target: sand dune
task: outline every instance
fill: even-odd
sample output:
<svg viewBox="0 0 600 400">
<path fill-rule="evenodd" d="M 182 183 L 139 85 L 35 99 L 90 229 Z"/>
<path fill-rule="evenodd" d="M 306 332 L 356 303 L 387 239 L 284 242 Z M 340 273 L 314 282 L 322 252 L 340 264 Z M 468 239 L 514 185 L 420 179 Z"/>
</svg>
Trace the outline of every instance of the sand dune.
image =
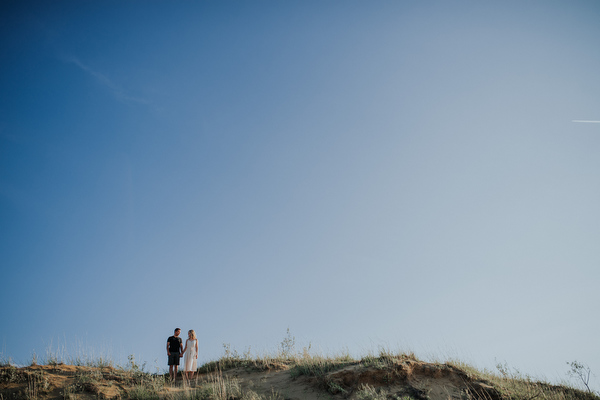
<svg viewBox="0 0 600 400">
<path fill-rule="evenodd" d="M 19 399 L 38 400 L 61 399 L 156 399 L 277 400 L 358 399 L 445 400 L 455 399 L 468 400 L 564 399 L 599 400 L 597 396 L 567 387 L 550 385 L 546 383 L 509 379 L 488 380 L 481 376 L 452 364 L 430 363 L 403 356 L 337 363 L 321 364 L 313 368 L 304 368 L 296 362 L 268 362 L 225 367 L 224 363 L 216 362 L 207 366 L 190 381 L 179 376 L 175 382 L 169 382 L 164 375 L 151 374 L 134 369 L 76 366 L 62 364 L 22 367 L 6 366 L 0 368 L 0 399 L 5 400 Z"/>
</svg>

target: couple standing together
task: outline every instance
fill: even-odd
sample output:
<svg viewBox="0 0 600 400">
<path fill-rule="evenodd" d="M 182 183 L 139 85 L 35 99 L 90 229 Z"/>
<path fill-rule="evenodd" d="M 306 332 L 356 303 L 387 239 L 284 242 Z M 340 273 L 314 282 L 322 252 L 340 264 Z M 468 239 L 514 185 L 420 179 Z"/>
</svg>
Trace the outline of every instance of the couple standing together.
<svg viewBox="0 0 600 400">
<path fill-rule="evenodd" d="M 182 340 L 179 336 L 181 332 L 181 328 L 176 328 L 174 331 L 174 335 L 168 338 L 167 343 L 167 350 L 170 379 L 175 380 L 181 357 L 184 357 L 184 373 L 189 380 L 197 369 L 198 345 L 195 330 L 188 330 L 188 338 L 186 341 L 185 347 L 183 349 Z"/>
</svg>

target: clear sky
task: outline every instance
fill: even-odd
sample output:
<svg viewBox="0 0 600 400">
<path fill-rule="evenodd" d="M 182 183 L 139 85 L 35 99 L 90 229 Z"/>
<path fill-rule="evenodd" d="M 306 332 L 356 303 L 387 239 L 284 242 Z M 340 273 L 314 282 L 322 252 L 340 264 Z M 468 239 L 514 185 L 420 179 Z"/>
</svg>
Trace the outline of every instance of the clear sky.
<svg viewBox="0 0 600 400">
<path fill-rule="evenodd" d="M 329 354 L 345 350 L 358 355 L 383 347 L 415 351 L 420 357 L 450 355 L 486 368 L 502 362 L 527 373 L 552 379 L 565 378 L 568 361 L 579 360 L 600 375 L 600 287 L 600 125 L 572 120 L 600 120 L 600 3 L 596 1 L 145 1 L 10 1 L 0 5 L 0 176 L 1 354 L 23 364 L 51 350 L 109 355 L 119 362 L 132 354 L 152 368 L 166 369 L 165 341 L 176 326 L 199 332 L 201 363 L 221 356 L 224 342 L 241 352 L 275 351 L 289 328 L 297 343 Z"/>
</svg>

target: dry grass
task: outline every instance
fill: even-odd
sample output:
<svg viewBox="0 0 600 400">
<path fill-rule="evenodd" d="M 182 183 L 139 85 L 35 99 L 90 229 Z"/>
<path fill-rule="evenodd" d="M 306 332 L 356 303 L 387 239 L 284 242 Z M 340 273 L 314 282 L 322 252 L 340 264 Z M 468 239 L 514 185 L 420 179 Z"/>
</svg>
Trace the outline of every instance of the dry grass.
<svg viewBox="0 0 600 400">
<path fill-rule="evenodd" d="M 250 351 L 240 354 L 225 344 L 223 357 L 202 365 L 193 381 L 179 380 L 173 384 L 168 381 L 168 374 L 152 374 L 144 371 L 144 366 L 137 365 L 132 355 L 125 367 L 115 367 L 105 359 L 75 363 L 84 365 L 66 366 L 50 356 L 46 366 L 35 365 L 25 368 L 17 368 L 7 363 L 0 367 L 0 400 L 47 400 L 55 398 L 74 400 L 109 398 L 143 400 L 281 400 L 289 398 L 306 398 L 285 394 L 287 385 L 305 385 L 307 391 L 314 391 L 320 398 L 370 400 L 430 400 L 453 398 L 464 400 L 600 400 L 596 394 L 579 390 L 568 385 L 555 385 L 521 374 L 505 365 L 497 365 L 497 371 L 480 370 L 460 361 L 428 362 L 420 360 L 413 354 L 385 350 L 356 359 L 345 353 L 332 356 L 311 353 L 310 347 L 298 352 L 294 350 L 294 340 L 289 335 L 275 355 L 251 356 Z M 263 380 L 274 374 L 285 377 L 276 387 L 250 383 L 247 379 Z M 442 397 L 440 387 L 448 393 L 448 397 Z M 58 378 L 48 378 L 54 373 L 62 376 Z"/>
<path fill-rule="evenodd" d="M 531 400 L 535 399 L 556 400 L 598 400 L 600 397 L 593 393 L 580 390 L 566 384 L 557 385 L 536 379 L 530 376 L 521 374 L 519 371 L 513 370 L 505 364 L 498 364 L 496 367 L 497 371 L 480 370 L 460 361 L 452 361 L 447 363 L 463 371 L 470 377 L 475 380 L 483 380 L 489 382 L 500 394 L 502 399 L 513 400 Z"/>
</svg>

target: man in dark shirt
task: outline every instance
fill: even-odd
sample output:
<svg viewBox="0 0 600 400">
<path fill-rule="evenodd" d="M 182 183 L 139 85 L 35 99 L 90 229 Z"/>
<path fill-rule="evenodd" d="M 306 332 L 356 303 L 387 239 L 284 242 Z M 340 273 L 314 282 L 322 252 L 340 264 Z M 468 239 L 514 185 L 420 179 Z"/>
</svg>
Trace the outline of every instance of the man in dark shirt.
<svg viewBox="0 0 600 400">
<path fill-rule="evenodd" d="M 174 335 L 169 337 L 167 341 L 167 352 L 168 358 L 169 372 L 171 380 L 175 380 L 177 375 L 178 367 L 180 360 L 183 351 L 182 340 L 179 336 L 181 329 L 177 327 L 174 331 Z"/>
</svg>

